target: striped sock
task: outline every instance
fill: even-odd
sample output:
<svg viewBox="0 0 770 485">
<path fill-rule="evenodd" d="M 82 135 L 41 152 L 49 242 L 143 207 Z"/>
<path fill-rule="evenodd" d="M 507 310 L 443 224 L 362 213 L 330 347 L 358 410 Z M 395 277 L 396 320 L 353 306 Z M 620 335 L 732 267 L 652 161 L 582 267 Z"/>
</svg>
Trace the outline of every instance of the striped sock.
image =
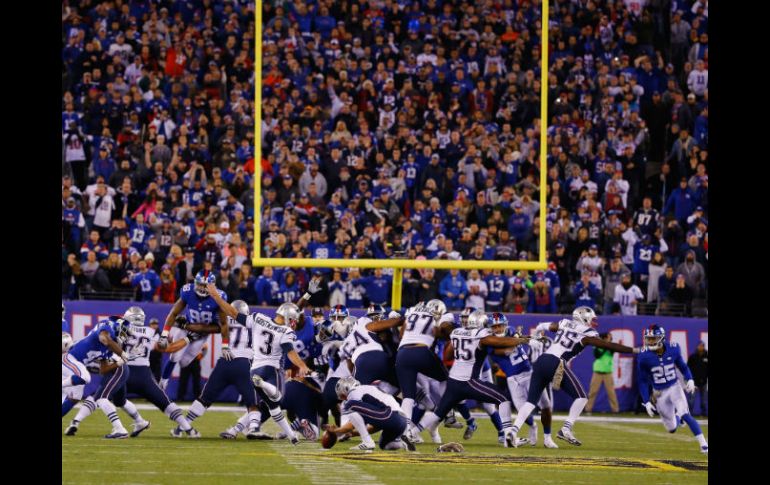
<svg viewBox="0 0 770 485">
<path fill-rule="evenodd" d="M 126 400 L 125 404 L 121 408 L 132 418 L 134 422 L 140 422 L 144 420 L 139 413 L 135 405 L 130 401 Z"/>
<path fill-rule="evenodd" d="M 171 403 L 165 408 L 164 412 L 170 419 L 178 423 L 179 427 L 184 431 L 188 431 L 192 428 L 188 420 L 184 416 L 182 409 L 175 403 Z"/>
<path fill-rule="evenodd" d="M 259 412 L 255 411 L 249 411 L 247 415 L 249 424 L 249 429 L 254 430 L 259 430 L 261 422 L 260 420 L 260 416 Z"/>
<path fill-rule="evenodd" d="M 291 438 L 296 438 L 296 435 L 285 418 L 282 410 L 280 407 L 276 407 L 270 410 L 270 414 L 273 419 L 279 426 L 286 435 Z"/>
<path fill-rule="evenodd" d="M 89 396 L 85 400 L 80 403 L 80 410 L 78 410 L 78 413 L 72 421 L 72 424 L 76 426 L 85 419 L 93 413 L 96 409 L 96 402 L 93 397 Z"/>
<path fill-rule="evenodd" d="M 187 411 L 186 419 L 191 423 L 206 412 L 206 408 L 199 400 L 195 400 Z"/>
</svg>

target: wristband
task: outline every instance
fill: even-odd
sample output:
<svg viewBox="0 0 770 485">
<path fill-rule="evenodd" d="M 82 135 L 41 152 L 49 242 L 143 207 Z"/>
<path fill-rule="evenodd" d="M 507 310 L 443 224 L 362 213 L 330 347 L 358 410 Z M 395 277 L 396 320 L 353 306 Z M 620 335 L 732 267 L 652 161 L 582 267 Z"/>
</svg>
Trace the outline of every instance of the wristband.
<svg viewBox="0 0 770 485">
<path fill-rule="evenodd" d="M 164 327 L 164 328 L 161 334 L 161 337 L 168 337 L 169 333 L 169 330 Z"/>
<path fill-rule="evenodd" d="M 310 293 L 306 292 L 302 297 L 304 300 L 309 301 L 312 296 Z"/>
<path fill-rule="evenodd" d="M 221 346 L 222 349 L 229 349 L 229 344 L 225 342 L 223 342 Z"/>
</svg>

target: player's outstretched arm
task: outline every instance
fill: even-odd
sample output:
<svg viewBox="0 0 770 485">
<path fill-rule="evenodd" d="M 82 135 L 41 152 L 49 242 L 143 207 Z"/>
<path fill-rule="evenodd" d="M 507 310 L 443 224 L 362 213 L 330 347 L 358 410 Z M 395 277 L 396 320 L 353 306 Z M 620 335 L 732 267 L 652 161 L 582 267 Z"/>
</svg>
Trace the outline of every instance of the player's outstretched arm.
<svg viewBox="0 0 770 485">
<path fill-rule="evenodd" d="M 209 294 L 214 300 L 220 308 L 225 315 L 232 318 L 237 320 L 239 314 L 237 310 L 230 304 L 223 299 L 220 294 L 215 284 L 211 283 L 207 283 L 207 287 Z"/>
<path fill-rule="evenodd" d="M 293 349 L 285 353 L 289 359 L 294 365 L 298 367 L 299 371 L 298 372 L 298 377 L 302 378 L 311 372 L 304 361 L 302 360 L 294 349 Z"/>
<path fill-rule="evenodd" d="M 395 327 L 402 325 L 405 319 L 402 315 L 395 318 L 391 318 L 374 322 L 371 322 L 366 325 L 367 330 L 373 332 L 379 332 Z"/>
<path fill-rule="evenodd" d="M 558 322 L 542 322 L 537 325 L 536 330 L 539 332 L 549 331 L 554 332 L 558 332 L 559 328 Z"/>
<path fill-rule="evenodd" d="M 309 282 L 306 292 L 298 299 L 296 303 L 299 308 L 302 309 L 308 304 L 312 296 L 321 290 L 321 284 L 323 280 L 323 276 L 313 276 Z M 301 317 L 304 318 L 304 314 L 301 314 Z"/>
<path fill-rule="evenodd" d="M 175 303 L 165 320 L 163 329 L 158 344 L 157 344 L 160 349 L 166 349 L 169 344 L 168 339 L 170 331 L 173 326 L 176 319 L 186 306 L 185 300 L 184 302 L 180 297 Z"/>
<path fill-rule="evenodd" d="M 584 345 L 591 345 L 597 347 L 603 348 L 614 351 L 620 353 L 629 353 L 638 354 L 640 350 L 639 348 L 634 348 L 626 346 L 612 342 L 608 342 L 599 338 L 595 337 L 587 336 L 582 339 L 581 342 Z"/>
<path fill-rule="evenodd" d="M 157 342 L 153 350 L 165 353 L 173 353 L 183 348 L 189 344 L 189 338 L 185 337 L 179 340 L 176 340 L 168 345 L 167 347 L 163 348 L 159 347 L 161 346 Z"/>
<path fill-rule="evenodd" d="M 486 346 L 500 348 L 508 348 L 517 346 L 529 342 L 530 337 L 506 337 L 488 336 L 481 339 L 480 343 Z"/>
</svg>

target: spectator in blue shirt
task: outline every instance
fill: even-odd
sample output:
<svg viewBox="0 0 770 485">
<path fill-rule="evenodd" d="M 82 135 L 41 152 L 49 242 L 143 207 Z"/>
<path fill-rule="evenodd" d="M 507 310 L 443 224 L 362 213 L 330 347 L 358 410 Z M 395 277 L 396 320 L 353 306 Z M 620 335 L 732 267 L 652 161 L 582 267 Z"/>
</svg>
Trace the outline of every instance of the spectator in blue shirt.
<svg viewBox="0 0 770 485">
<path fill-rule="evenodd" d="M 464 302 L 468 292 L 465 278 L 460 273 L 458 269 L 451 269 L 449 273 L 441 280 L 439 287 L 439 293 L 446 304 L 449 310 L 460 310 L 464 308 Z"/>
<path fill-rule="evenodd" d="M 678 188 L 674 189 L 666 202 L 663 212 L 665 216 L 672 215 L 678 220 L 681 227 L 687 227 L 687 217 L 693 213 L 697 205 L 694 194 L 688 185 L 688 178 L 682 177 Z"/>
<path fill-rule="evenodd" d="M 575 305 L 578 306 L 588 306 L 589 308 L 596 309 L 597 300 L 600 296 L 600 291 L 594 283 L 590 281 L 592 275 L 588 272 L 583 272 L 580 281 L 577 282 L 574 289 L 574 295 L 576 300 Z"/>
<path fill-rule="evenodd" d="M 151 263 L 154 258 L 149 258 L 149 253 L 145 258 L 139 261 L 138 266 L 139 272 L 133 275 L 130 282 L 133 288 L 138 288 L 140 296 L 139 301 L 147 302 L 158 301 L 157 290 L 161 284 L 160 278 L 153 269 L 148 269 L 148 262 Z"/>
</svg>

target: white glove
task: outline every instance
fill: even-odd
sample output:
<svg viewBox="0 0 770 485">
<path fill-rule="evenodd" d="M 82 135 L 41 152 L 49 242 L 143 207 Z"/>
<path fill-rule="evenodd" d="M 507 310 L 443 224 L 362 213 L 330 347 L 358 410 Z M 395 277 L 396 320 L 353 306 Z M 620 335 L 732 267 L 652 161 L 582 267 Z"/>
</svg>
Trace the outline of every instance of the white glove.
<svg viewBox="0 0 770 485">
<path fill-rule="evenodd" d="M 225 359 L 226 361 L 230 361 L 234 359 L 234 355 L 230 349 L 228 344 L 222 344 L 221 347 L 221 357 Z"/>
<path fill-rule="evenodd" d="M 168 331 L 164 330 L 162 333 L 160 338 L 158 342 L 158 347 L 161 349 L 165 349 L 167 348 L 169 343 L 168 338 Z"/>
<path fill-rule="evenodd" d="M 694 393 L 695 389 L 694 380 L 691 379 L 687 381 L 685 387 L 685 393 L 686 391 L 689 395 L 690 394 Z"/>
<path fill-rule="evenodd" d="M 647 412 L 650 417 L 655 417 L 655 413 L 656 409 L 654 405 L 649 402 L 645 402 L 647 403 L 643 403 L 643 405 L 646 409 Z"/>
<path fill-rule="evenodd" d="M 307 292 L 311 294 L 312 295 L 320 291 L 321 287 L 322 278 L 311 278 L 311 279 L 308 285 Z"/>
<path fill-rule="evenodd" d="M 388 315 L 389 320 L 390 319 L 399 318 L 401 317 L 401 314 L 398 312 L 393 310 L 391 310 Z"/>
</svg>

